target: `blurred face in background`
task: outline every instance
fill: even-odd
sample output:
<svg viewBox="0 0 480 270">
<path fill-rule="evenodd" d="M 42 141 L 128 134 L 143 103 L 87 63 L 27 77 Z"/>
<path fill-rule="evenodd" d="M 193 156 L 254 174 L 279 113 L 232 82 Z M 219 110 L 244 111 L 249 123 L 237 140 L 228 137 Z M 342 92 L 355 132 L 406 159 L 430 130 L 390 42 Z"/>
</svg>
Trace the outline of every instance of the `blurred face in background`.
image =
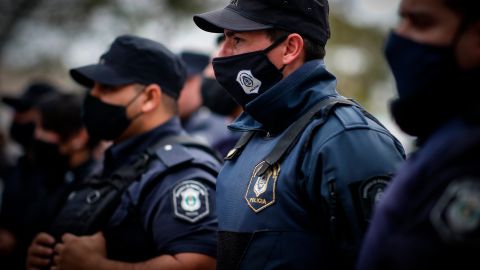
<svg viewBox="0 0 480 270">
<path fill-rule="evenodd" d="M 442 46 L 453 46 L 455 51 L 456 57 L 459 65 L 464 68 L 471 68 L 480 64 L 480 51 L 479 47 L 480 37 L 480 25 L 477 23 L 470 25 L 463 31 L 460 29 L 462 21 L 461 15 L 451 9 L 446 5 L 445 0 L 403 0 L 400 5 L 399 13 L 400 15 L 400 22 L 394 32 L 404 37 L 423 44 Z"/>
</svg>

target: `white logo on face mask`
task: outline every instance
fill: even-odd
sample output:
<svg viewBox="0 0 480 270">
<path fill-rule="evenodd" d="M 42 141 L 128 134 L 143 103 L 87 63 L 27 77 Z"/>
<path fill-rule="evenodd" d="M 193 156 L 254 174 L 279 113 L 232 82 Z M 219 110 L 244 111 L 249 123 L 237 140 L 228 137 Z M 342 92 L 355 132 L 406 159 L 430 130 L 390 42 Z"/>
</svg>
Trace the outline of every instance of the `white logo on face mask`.
<svg viewBox="0 0 480 270">
<path fill-rule="evenodd" d="M 253 76 L 250 70 L 243 70 L 238 73 L 236 81 L 240 84 L 246 94 L 257 94 L 259 91 L 262 82 Z"/>
</svg>

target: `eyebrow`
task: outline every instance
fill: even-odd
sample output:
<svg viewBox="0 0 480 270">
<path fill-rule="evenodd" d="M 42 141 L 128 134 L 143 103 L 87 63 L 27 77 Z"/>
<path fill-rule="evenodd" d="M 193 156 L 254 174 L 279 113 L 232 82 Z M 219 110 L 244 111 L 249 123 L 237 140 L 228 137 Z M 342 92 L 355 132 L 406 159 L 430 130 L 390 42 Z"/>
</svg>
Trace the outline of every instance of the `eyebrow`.
<svg viewBox="0 0 480 270">
<path fill-rule="evenodd" d="M 226 30 L 225 32 L 225 36 L 228 37 L 230 37 L 238 33 L 239 32 L 236 32 L 232 30 Z"/>
</svg>

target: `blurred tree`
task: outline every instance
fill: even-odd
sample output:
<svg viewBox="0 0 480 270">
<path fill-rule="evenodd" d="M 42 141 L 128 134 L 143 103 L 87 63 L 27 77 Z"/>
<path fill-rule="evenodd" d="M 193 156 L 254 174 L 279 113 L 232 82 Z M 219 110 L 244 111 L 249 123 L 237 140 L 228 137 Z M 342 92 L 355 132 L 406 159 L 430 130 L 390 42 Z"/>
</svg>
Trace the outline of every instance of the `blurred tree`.
<svg viewBox="0 0 480 270">
<path fill-rule="evenodd" d="M 331 38 L 327 46 L 327 66 L 331 67 L 333 72 L 337 75 L 339 83 L 338 88 L 340 92 L 346 96 L 352 97 L 363 103 L 369 98 L 369 91 L 380 81 L 385 81 L 389 73 L 383 57 L 382 50 L 385 34 L 380 28 L 356 24 L 351 22 L 346 19 L 349 14 L 343 13 L 335 13 L 330 15 L 330 23 L 332 31 Z"/>
<path fill-rule="evenodd" d="M 182 22 L 194 27 L 191 18 L 192 14 L 224 6 L 227 0 L 50 0 L 0 0 L 0 75 L 18 68 L 14 66 L 5 67 L 6 59 L 10 59 L 9 63 L 21 66 L 17 78 L 22 78 L 27 74 L 39 75 L 65 73 L 66 59 L 71 58 L 68 49 L 76 46 L 88 51 L 91 47 L 88 42 L 105 44 L 120 33 L 133 33 L 142 34 L 146 24 L 155 32 L 164 33 L 159 37 L 167 42 Z M 330 0 L 332 37 L 327 46 L 327 66 L 337 75 L 339 83 L 338 90 L 346 96 L 352 97 L 365 104 L 370 92 L 378 83 L 387 79 L 387 68 L 383 60 L 381 51 L 384 35 L 382 28 L 362 25 L 349 20 L 352 14 L 353 0 Z M 9 76 L 0 76 L 0 88 L 5 85 L 3 78 L 15 81 L 15 77 Z M 4 58 L 6 50 L 10 53 Z"/>
<path fill-rule="evenodd" d="M 139 0 L 135 1 L 121 0 L 6 0 L 0 0 L 0 69 L 1 69 L 6 46 L 15 40 L 16 34 L 29 27 L 42 26 L 61 32 L 66 36 L 79 31 L 89 31 L 85 27 L 94 14 L 99 11 L 122 19 L 132 29 L 151 20 L 161 20 L 168 24 L 174 24 L 197 11 L 209 8 L 212 5 L 222 0 Z"/>
</svg>

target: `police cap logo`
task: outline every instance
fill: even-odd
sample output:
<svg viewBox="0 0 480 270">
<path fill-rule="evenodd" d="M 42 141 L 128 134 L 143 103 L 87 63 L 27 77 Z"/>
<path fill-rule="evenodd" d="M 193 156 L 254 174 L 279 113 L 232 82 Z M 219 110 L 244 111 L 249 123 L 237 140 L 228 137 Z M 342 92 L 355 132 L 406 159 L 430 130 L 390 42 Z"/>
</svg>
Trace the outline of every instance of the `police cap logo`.
<svg viewBox="0 0 480 270">
<path fill-rule="evenodd" d="M 239 83 L 246 94 L 256 94 L 258 93 L 261 86 L 261 81 L 254 77 L 251 72 L 250 70 L 243 70 L 238 73 L 236 81 Z"/>
<path fill-rule="evenodd" d="M 480 243 L 480 179 L 465 178 L 454 181 L 449 185 L 444 193 L 437 202 L 430 214 L 430 219 L 433 225 L 436 229 L 441 237 L 446 241 L 453 242 L 463 242 Z"/>
<path fill-rule="evenodd" d="M 239 6 L 238 5 L 239 0 L 231 0 L 230 4 L 235 6 Z"/>
<path fill-rule="evenodd" d="M 173 189 L 174 211 L 175 216 L 179 218 L 193 223 L 208 215 L 210 211 L 209 207 L 208 192 L 207 188 L 199 182 L 194 180 L 188 180 L 180 183 Z"/>
</svg>

